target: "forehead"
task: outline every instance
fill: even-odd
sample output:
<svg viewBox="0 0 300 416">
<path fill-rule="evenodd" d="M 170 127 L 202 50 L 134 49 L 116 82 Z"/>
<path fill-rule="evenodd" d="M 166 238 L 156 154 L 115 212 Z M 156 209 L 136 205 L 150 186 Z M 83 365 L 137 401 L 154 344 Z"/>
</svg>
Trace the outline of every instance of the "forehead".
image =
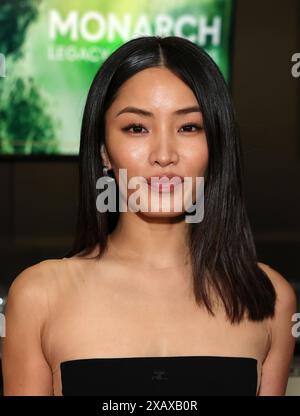
<svg viewBox="0 0 300 416">
<path fill-rule="evenodd" d="M 118 91 L 116 98 L 109 111 L 116 114 L 122 106 L 135 106 L 139 105 L 152 111 L 173 111 L 185 105 L 196 105 L 197 101 L 193 92 L 189 86 L 175 74 L 166 68 L 155 67 L 143 70 L 134 75 L 123 84 Z"/>
</svg>

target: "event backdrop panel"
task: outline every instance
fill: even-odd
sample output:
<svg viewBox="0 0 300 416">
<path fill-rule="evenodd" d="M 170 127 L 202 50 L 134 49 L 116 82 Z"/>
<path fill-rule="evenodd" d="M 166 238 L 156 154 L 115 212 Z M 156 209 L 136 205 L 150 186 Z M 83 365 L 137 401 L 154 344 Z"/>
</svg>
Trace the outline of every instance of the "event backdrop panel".
<svg viewBox="0 0 300 416">
<path fill-rule="evenodd" d="M 0 155 L 31 155 L 35 154 L 66 155 L 77 155 L 79 150 L 80 127 L 84 105 L 90 84 L 101 63 L 116 49 L 130 39 L 144 35 L 177 36 L 184 37 L 205 48 L 218 65 L 228 82 L 230 75 L 230 45 L 233 9 L 233 0 L 176 0 L 165 2 L 158 0 L 122 0 L 114 2 L 107 0 L 66 1 L 50 0 L 24 0 L 20 1 L 2 0 L 0 9 Z"/>
</svg>

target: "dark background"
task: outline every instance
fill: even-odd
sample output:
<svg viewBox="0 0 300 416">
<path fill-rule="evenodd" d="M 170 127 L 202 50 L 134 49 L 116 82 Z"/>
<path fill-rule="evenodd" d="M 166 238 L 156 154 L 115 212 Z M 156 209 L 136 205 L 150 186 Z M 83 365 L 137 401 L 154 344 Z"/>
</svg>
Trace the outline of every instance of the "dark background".
<svg viewBox="0 0 300 416">
<path fill-rule="evenodd" d="M 254 0 L 248 1 L 236 0 L 236 6 L 232 61 L 232 80 L 231 87 L 241 131 L 242 145 L 245 160 L 246 192 L 248 211 L 257 247 L 259 261 L 269 264 L 291 282 L 299 294 L 300 282 L 300 220 L 300 194 L 299 190 L 300 168 L 300 78 L 292 78 L 291 71 L 293 54 L 300 51 L 300 0 Z M 1 159 L 0 164 L 0 261 L 0 297 L 4 295 L 11 282 L 22 269 L 44 259 L 62 257 L 70 247 L 74 235 L 77 200 L 77 175 L 78 163 L 76 158 L 33 161 L 9 160 Z"/>
</svg>

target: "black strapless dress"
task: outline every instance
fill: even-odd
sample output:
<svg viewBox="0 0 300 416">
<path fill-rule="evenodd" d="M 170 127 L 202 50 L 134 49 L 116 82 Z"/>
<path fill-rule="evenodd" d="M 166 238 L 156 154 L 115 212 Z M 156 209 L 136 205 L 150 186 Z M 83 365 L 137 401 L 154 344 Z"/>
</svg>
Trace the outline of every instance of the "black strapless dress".
<svg viewBox="0 0 300 416">
<path fill-rule="evenodd" d="M 257 388 L 257 360 L 253 358 L 239 357 L 205 356 L 170 356 L 166 357 L 137 357 L 95 358 L 79 359 L 61 362 L 60 364 L 62 387 L 62 395 L 67 396 L 83 396 L 87 395 L 98 396 L 178 396 L 182 395 L 201 396 L 207 395 L 212 396 L 227 395 L 236 396 L 240 395 L 255 396 Z"/>
</svg>

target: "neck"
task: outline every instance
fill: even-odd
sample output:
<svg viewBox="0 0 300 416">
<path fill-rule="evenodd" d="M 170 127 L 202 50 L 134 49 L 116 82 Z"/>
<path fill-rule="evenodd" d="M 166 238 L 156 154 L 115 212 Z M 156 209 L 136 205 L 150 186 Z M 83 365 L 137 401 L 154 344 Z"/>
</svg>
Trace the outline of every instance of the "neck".
<svg viewBox="0 0 300 416">
<path fill-rule="evenodd" d="M 163 269 L 180 267 L 188 264 L 189 254 L 188 250 L 187 239 L 188 224 L 184 220 L 184 216 L 163 218 L 151 218 L 140 215 L 136 213 L 127 212 L 125 213 L 120 213 L 119 221 L 114 231 L 109 235 L 108 242 L 108 246 L 117 254 L 120 259 L 132 261 L 137 261 L 141 267 Z"/>
</svg>

